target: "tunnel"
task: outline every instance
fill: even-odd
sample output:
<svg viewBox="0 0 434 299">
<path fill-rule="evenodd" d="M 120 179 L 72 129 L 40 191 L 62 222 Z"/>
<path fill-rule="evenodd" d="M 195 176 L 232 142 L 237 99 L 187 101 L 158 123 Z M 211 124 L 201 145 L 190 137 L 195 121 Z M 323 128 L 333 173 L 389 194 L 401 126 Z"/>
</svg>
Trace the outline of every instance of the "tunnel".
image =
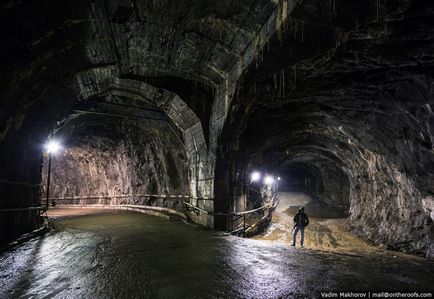
<svg viewBox="0 0 434 299">
<path fill-rule="evenodd" d="M 75 298 L 303 298 L 388 296 L 382 291 L 418 292 L 419 296 L 430 297 L 433 291 L 434 251 L 434 3 L 429 0 L 326 0 L 225 0 L 217 1 L 129 0 L 7 1 L 0 5 L 0 60 L 0 298 Z M 301 207 L 310 220 L 304 231 L 305 244 L 295 232 Z"/>
</svg>

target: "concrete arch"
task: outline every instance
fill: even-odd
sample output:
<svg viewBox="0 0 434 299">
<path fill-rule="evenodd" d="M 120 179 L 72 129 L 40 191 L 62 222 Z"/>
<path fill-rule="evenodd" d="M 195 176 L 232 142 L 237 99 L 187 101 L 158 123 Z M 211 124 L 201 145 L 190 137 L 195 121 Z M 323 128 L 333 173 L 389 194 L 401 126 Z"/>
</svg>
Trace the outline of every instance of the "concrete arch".
<svg viewBox="0 0 434 299">
<path fill-rule="evenodd" d="M 213 205 L 211 201 L 213 194 L 213 181 L 208 179 L 212 174 L 212 170 L 207 166 L 209 159 L 209 150 L 204 135 L 201 121 L 197 116 L 177 94 L 141 81 L 126 79 L 112 77 L 112 67 L 107 68 L 99 68 L 87 70 L 77 74 L 74 85 L 82 102 L 95 96 L 108 93 L 118 96 L 124 96 L 141 101 L 147 101 L 165 113 L 182 133 L 183 139 L 188 157 L 188 162 L 190 170 L 190 193 L 192 204 L 197 205 L 199 201 L 206 201 L 202 207 L 212 212 Z M 212 217 L 206 214 L 199 214 L 191 213 L 191 217 L 197 222 L 209 226 L 213 226 Z M 86 84 L 86 82 L 97 82 L 100 84 Z M 108 76 L 104 78 L 101 73 Z"/>
</svg>

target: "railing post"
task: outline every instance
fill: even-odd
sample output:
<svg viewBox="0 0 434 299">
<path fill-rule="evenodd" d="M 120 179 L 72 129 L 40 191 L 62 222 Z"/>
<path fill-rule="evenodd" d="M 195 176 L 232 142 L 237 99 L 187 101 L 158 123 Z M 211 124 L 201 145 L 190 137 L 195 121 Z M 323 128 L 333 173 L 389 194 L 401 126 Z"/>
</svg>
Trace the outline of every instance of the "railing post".
<svg viewBox="0 0 434 299">
<path fill-rule="evenodd" d="M 51 165 L 52 155 L 50 151 L 49 156 L 48 170 L 47 177 L 47 183 L 46 200 L 46 207 L 48 210 L 49 206 L 49 199 L 50 183 Z"/>
<path fill-rule="evenodd" d="M 243 217 L 243 235 L 246 228 L 246 214 L 244 214 Z"/>
<path fill-rule="evenodd" d="M 226 218 L 226 223 L 227 231 L 230 232 L 232 228 L 230 227 L 229 216 L 227 213 Z"/>
</svg>

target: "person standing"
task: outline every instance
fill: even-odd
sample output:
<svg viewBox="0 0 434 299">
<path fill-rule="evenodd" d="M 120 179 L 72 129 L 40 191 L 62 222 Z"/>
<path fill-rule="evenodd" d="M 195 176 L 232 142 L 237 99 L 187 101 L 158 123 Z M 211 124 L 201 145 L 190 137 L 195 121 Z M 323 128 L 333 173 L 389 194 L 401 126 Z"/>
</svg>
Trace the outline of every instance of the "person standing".
<svg viewBox="0 0 434 299">
<path fill-rule="evenodd" d="M 297 233 L 300 231 L 301 237 L 301 242 L 300 240 L 301 247 L 303 247 L 304 241 L 304 228 L 309 224 L 309 220 L 307 214 L 304 213 L 304 209 L 302 206 L 294 217 L 293 239 L 291 246 L 295 246 Z"/>
</svg>

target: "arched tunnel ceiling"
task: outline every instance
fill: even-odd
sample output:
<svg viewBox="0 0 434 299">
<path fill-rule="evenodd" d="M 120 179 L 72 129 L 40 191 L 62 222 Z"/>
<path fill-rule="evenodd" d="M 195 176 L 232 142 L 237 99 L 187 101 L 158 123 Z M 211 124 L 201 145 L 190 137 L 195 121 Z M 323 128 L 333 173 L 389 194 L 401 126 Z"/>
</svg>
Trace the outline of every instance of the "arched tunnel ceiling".
<svg viewBox="0 0 434 299">
<path fill-rule="evenodd" d="M 246 46 L 266 20 L 275 7 L 274 1 L 262 1 L 221 1 L 217 2 L 197 1 L 193 3 L 186 1 L 70 1 L 59 4 L 55 1 L 26 3 L 13 1 L 3 6 L 2 15 L 3 28 L 15 28 L 15 31 L 4 32 L 2 43 L 9 45 L 3 49 L 2 56 L 19 59 L 22 54 L 34 54 L 25 56 L 33 61 L 33 65 L 27 67 L 30 73 L 32 66 L 70 62 L 68 72 L 77 72 L 86 68 L 102 65 L 118 65 L 122 74 L 134 73 L 146 76 L 164 75 L 168 74 L 216 82 L 220 80 L 220 75 L 215 79 L 213 69 L 222 70 L 237 62 Z M 42 71 L 61 72 L 61 68 Z"/>
<path fill-rule="evenodd" d="M 0 12 L 2 33 L 1 37 L 2 51 L 0 55 L 2 62 L 0 90 L 4 107 L 8 114 L 2 117 L 2 138 L 13 127 L 19 127 L 24 113 L 37 103 L 43 105 L 48 114 L 59 121 L 66 112 L 57 106 L 66 107 L 80 98 L 86 85 L 97 84 L 120 77 L 137 76 L 141 78 L 161 76 L 172 76 L 204 83 L 214 88 L 228 77 L 227 73 L 238 67 L 241 59 L 241 69 L 250 62 L 254 53 L 248 49 L 254 48 L 252 41 L 276 9 L 278 3 L 270 0 L 250 1 L 194 1 L 101 1 L 69 1 L 60 3 L 56 1 L 10 2 L 3 4 Z"/>
<path fill-rule="evenodd" d="M 346 20 L 345 3 L 336 2 L 335 14 L 325 14 L 334 21 L 327 22 L 327 18 L 318 18 L 325 25 L 322 31 L 327 32 L 330 23 L 340 29 L 340 39 L 329 35 L 328 44 L 307 29 L 313 22 L 308 16 L 318 12 L 320 5 L 312 6 L 316 1 L 308 1 L 296 8 L 290 17 L 304 16 L 304 39 L 308 41 L 304 48 L 309 51 L 309 38 L 318 47 L 325 47 L 319 54 L 307 59 L 305 53 L 297 55 L 292 50 L 303 44 L 301 40 L 289 49 L 293 59 L 285 59 L 293 65 L 280 65 L 266 63 L 267 57 L 279 57 L 279 50 L 271 48 L 264 61 L 264 67 L 259 66 L 257 70 L 246 74 L 243 83 L 239 86 L 238 99 L 234 107 L 251 114 L 247 123 L 240 124 L 248 129 L 241 136 L 246 140 L 254 140 L 252 152 L 262 151 L 270 148 L 279 153 L 298 146 L 300 151 L 310 148 L 336 149 L 337 160 L 343 158 L 338 152 L 364 149 L 386 155 L 401 155 L 402 146 L 396 140 L 415 138 L 421 146 L 420 150 L 430 157 L 433 146 L 431 121 L 432 111 L 429 105 L 432 94 L 431 72 L 434 65 L 434 56 L 430 55 L 428 49 L 432 48 L 432 10 L 427 2 L 401 3 L 390 1 L 380 8 L 379 17 L 375 15 L 375 6 L 365 4 L 364 9 L 358 10 L 358 16 L 351 15 L 352 23 Z M 283 32 L 281 38 L 283 43 L 295 39 L 290 27 L 287 33 Z M 413 158 L 414 153 L 402 151 L 406 158 Z M 356 1 L 354 5 L 364 6 Z M 244 99 L 254 99 L 249 102 Z"/>
</svg>

